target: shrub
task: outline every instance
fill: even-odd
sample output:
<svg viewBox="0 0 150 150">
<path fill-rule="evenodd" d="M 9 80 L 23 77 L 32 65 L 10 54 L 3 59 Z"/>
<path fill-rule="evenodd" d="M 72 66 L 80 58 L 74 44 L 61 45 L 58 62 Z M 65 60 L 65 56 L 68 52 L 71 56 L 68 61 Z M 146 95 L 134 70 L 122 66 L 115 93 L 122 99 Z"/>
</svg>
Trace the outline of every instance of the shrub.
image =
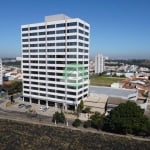
<svg viewBox="0 0 150 150">
<path fill-rule="evenodd" d="M 81 124 L 81 120 L 79 119 L 75 119 L 73 123 L 71 124 L 75 127 L 79 127 Z"/>
<path fill-rule="evenodd" d="M 83 126 L 84 128 L 88 128 L 91 127 L 91 122 L 92 121 L 88 120 L 84 122 Z"/>
<path fill-rule="evenodd" d="M 99 112 L 95 112 L 95 114 L 90 117 L 91 121 L 91 127 L 92 127 L 98 130 L 102 128 L 103 126 L 103 117 Z"/>
<path fill-rule="evenodd" d="M 60 112 L 55 112 L 55 114 L 53 114 L 52 122 L 56 122 L 55 121 L 58 123 L 65 123 L 66 119 L 65 120 L 65 116 L 63 112 L 58 113 Z"/>
</svg>

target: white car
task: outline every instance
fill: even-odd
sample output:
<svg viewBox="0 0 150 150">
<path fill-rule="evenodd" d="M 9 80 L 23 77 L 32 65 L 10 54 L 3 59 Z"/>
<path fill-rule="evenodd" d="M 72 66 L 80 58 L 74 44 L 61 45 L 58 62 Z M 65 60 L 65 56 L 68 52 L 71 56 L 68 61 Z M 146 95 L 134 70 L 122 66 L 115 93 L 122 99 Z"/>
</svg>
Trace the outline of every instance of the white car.
<svg viewBox="0 0 150 150">
<path fill-rule="evenodd" d="M 44 108 L 41 106 L 39 110 L 41 110 L 41 112 Z"/>
</svg>

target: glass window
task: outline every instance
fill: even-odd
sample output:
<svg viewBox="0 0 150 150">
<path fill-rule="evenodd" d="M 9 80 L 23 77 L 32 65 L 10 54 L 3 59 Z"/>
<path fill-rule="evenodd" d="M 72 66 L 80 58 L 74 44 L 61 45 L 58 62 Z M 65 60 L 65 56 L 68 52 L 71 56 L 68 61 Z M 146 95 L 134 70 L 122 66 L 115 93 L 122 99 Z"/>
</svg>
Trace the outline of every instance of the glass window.
<svg viewBox="0 0 150 150">
<path fill-rule="evenodd" d="M 59 36 L 61 37 L 56 37 L 56 40 L 64 40 L 65 38 L 65 36 Z"/>
<path fill-rule="evenodd" d="M 65 43 L 56 43 L 56 46 L 65 46 Z"/>
<path fill-rule="evenodd" d="M 47 46 L 55 46 L 55 43 L 47 43 Z"/>
<path fill-rule="evenodd" d="M 56 52 L 65 52 L 65 49 L 56 49 Z"/>
<path fill-rule="evenodd" d="M 55 40 L 55 37 L 48 37 L 47 40 Z"/>
<path fill-rule="evenodd" d="M 85 25 L 85 29 L 89 30 L 89 27 Z"/>
<path fill-rule="evenodd" d="M 29 51 L 31 52 L 35 53 L 33 52 L 38 52 L 38 50 L 32 49 Z"/>
<path fill-rule="evenodd" d="M 39 32 L 39 35 L 45 35 L 45 32 Z"/>
<path fill-rule="evenodd" d="M 83 52 L 83 49 L 79 49 L 79 52 Z"/>
<path fill-rule="evenodd" d="M 23 50 L 24 53 L 29 52 L 29 50 Z"/>
<path fill-rule="evenodd" d="M 55 52 L 55 49 L 47 49 L 47 52 Z"/>
<path fill-rule="evenodd" d="M 77 36 L 75 35 L 71 36 L 67 36 L 67 39 L 77 39 Z"/>
<path fill-rule="evenodd" d="M 30 41 L 32 42 L 33 41 L 37 41 L 37 38 L 31 38 Z"/>
<path fill-rule="evenodd" d="M 22 39 L 22 42 L 28 42 L 28 39 Z"/>
<path fill-rule="evenodd" d="M 43 47 L 46 46 L 45 43 L 41 43 L 40 42 L 39 47 Z"/>
<path fill-rule="evenodd" d="M 39 29 L 45 29 L 45 26 L 39 26 Z"/>
<path fill-rule="evenodd" d="M 77 45 L 77 42 L 67 42 L 67 45 L 70 46 Z"/>
<path fill-rule="evenodd" d="M 88 32 L 84 32 L 86 33 L 84 34 L 88 36 L 90 34 Z"/>
<path fill-rule="evenodd" d="M 28 33 L 24 33 L 26 34 L 22 34 L 22 37 L 28 36 Z"/>
<path fill-rule="evenodd" d="M 53 25 L 47 25 L 47 28 L 55 28 L 55 27 L 54 23 Z"/>
<path fill-rule="evenodd" d="M 56 34 L 61 34 L 65 33 L 65 30 L 58 30 L 57 29 Z"/>
<path fill-rule="evenodd" d="M 79 29 L 79 33 L 84 34 L 84 31 Z"/>
<path fill-rule="evenodd" d="M 30 47 L 37 47 L 39 45 L 35 44 L 30 44 Z"/>
<path fill-rule="evenodd" d="M 66 26 L 76 26 L 77 24 L 77 22 L 71 22 L 66 24 L 68 25 Z"/>
<path fill-rule="evenodd" d="M 89 39 L 87 38 L 85 38 L 85 41 L 89 41 Z"/>
<path fill-rule="evenodd" d="M 30 33 L 30 36 L 36 36 L 37 35 L 36 31 L 35 33 Z"/>
<path fill-rule="evenodd" d="M 46 52 L 46 50 L 44 49 L 39 49 L 39 52 Z"/>
<path fill-rule="evenodd" d="M 23 58 L 29 58 L 29 55 L 23 55 Z"/>
<path fill-rule="evenodd" d="M 81 36 L 78 37 L 80 38 L 78 39 L 83 40 L 83 37 Z"/>
<path fill-rule="evenodd" d="M 67 52 L 76 52 L 76 49 L 74 48 L 72 49 L 67 49 Z"/>
<path fill-rule="evenodd" d="M 79 46 L 83 46 L 83 43 L 79 42 Z"/>
<path fill-rule="evenodd" d="M 55 55 L 47 55 L 47 58 L 55 58 Z"/>
<path fill-rule="evenodd" d="M 62 24 L 56 24 L 56 27 L 65 27 L 65 23 L 60 23 Z"/>
<path fill-rule="evenodd" d="M 79 23 L 80 28 L 81 27 L 83 27 L 85 26 L 81 23 Z"/>
<path fill-rule="evenodd" d="M 37 27 L 30 27 L 30 30 L 37 30 Z"/>
<path fill-rule="evenodd" d="M 48 61 L 48 64 L 55 64 L 55 61 Z"/>
<path fill-rule="evenodd" d="M 67 33 L 73 33 L 77 32 L 77 29 L 69 29 L 68 28 Z"/>
<path fill-rule="evenodd" d="M 85 47 L 88 47 L 88 44 L 84 44 Z"/>
<path fill-rule="evenodd" d="M 48 67 L 48 69 L 53 70 L 55 70 L 55 67 Z"/>
<path fill-rule="evenodd" d="M 36 55 L 30 55 L 30 58 L 38 58 L 38 56 Z"/>
<path fill-rule="evenodd" d="M 45 41 L 47 39 L 43 38 L 39 38 L 39 41 Z"/>
<path fill-rule="evenodd" d="M 21 46 L 25 47 L 28 47 L 28 44 L 24 44 Z"/>
<path fill-rule="evenodd" d="M 22 28 L 22 31 L 28 31 L 28 28 Z"/>
<path fill-rule="evenodd" d="M 76 58 L 76 55 L 67 55 L 67 58 Z"/>
<path fill-rule="evenodd" d="M 44 55 L 39 55 L 39 58 L 46 58 L 46 56 Z"/>
<path fill-rule="evenodd" d="M 65 55 L 56 55 L 56 58 L 65 58 Z"/>
<path fill-rule="evenodd" d="M 49 31 L 48 30 L 47 35 L 51 34 L 55 34 L 55 31 Z"/>
</svg>

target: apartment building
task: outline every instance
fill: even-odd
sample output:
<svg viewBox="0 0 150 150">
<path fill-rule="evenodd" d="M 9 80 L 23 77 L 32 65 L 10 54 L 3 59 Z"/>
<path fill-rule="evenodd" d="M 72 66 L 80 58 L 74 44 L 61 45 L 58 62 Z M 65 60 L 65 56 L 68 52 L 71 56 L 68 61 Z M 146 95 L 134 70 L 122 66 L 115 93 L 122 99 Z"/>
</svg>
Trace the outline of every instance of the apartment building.
<svg viewBox="0 0 150 150">
<path fill-rule="evenodd" d="M 105 58 L 103 55 L 99 54 L 96 56 L 95 57 L 95 74 L 98 74 L 104 72 Z"/>
<path fill-rule="evenodd" d="M 0 85 L 4 84 L 3 83 L 3 77 L 2 68 L 3 70 L 2 65 L 2 60 L 0 58 Z"/>
<path fill-rule="evenodd" d="M 57 14 L 59 15 L 47 16 L 45 17 L 45 21 L 41 23 L 37 23 L 24 25 L 21 26 L 22 42 L 22 62 L 23 84 L 23 100 L 32 103 L 37 103 L 39 104 L 60 106 L 66 109 L 70 107 L 76 108 L 80 101 L 86 99 L 89 89 L 89 43 L 90 25 L 86 22 L 78 18 L 71 18 L 63 14 Z"/>
</svg>

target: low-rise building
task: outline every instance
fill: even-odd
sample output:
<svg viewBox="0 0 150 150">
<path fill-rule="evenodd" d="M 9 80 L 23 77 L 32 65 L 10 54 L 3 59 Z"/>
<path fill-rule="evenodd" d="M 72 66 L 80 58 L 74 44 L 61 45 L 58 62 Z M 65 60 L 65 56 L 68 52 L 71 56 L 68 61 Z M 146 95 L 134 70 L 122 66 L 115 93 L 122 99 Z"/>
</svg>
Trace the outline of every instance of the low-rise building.
<svg viewBox="0 0 150 150">
<path fill-rule="evenodd" d="M 90 94 L 93 93 L 95 93 L 101 95 L 105 95 L 114 97 L 118 97 L 124 99 L 136 101 L 138 97 L 138 90 L 134 89 L 130 89 L 118 88 L 105 87 L 99 86 L 90 86 L 89 88 Z"/>
</svg>

